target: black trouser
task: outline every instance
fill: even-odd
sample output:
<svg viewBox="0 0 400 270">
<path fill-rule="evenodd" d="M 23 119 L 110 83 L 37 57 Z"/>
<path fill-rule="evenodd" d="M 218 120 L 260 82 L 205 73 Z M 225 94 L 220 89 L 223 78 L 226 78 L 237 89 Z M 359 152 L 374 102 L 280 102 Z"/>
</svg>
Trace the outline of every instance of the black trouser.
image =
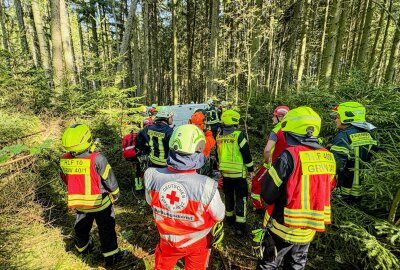
<svg viewBox="0 0 400 270">
<path fill-rule="evenodd" d="M 78 248 L 82 248 L 89 243 L 90 233 L 94 219 L 98 227 L 101 245 L 101 250 L 103 254 L 113 251 L 118 249 L 116 232 L 115 231 L 115 215 L 114 210 L 112 205 L 111 205 L 102 211 L 89 213 L 77 212 L 76 221 L 74 226 L 75 234 L 75 243 Z"/>
<path fill-rule="evenodd" d="M 212 133 L 215 140 L 216 138 L 217 137 L 220 126 L 220 123 L 215 123 L 217 124 L 213 124 L 209 125 L 209 129 L 213 132 Z"/>
<path fill-rule="evenodd" d="M 293 244 L 286 242 L 281 238 L 275 234 L 271 233 L 272 236 L 275 242 L 278 254 L 275 260 L 271 262 L 267 262 L 264 258 L 258 264 L 256 270 L 270 270 L 277 269 L 281 265 L 283 260 L 283 270 L 289 269 L 298 270 L 304 269 L 307 261 L 307 255 L 310 243 L 304 244 Z"/>
<path fill-rule="evenodd" d="M 231 215 L 228 213 L 235 211 L 236 221 L 244 223 L 246 219 L 246 205 L 248 193 L 248 187 L 247 183 L 246 178 L 235 178 L 223 177 L 223 189 L 225 196 L 225 204 L 227 217 Z M 235 201 L 236 198 L 236 203 Z"/>
</svg>

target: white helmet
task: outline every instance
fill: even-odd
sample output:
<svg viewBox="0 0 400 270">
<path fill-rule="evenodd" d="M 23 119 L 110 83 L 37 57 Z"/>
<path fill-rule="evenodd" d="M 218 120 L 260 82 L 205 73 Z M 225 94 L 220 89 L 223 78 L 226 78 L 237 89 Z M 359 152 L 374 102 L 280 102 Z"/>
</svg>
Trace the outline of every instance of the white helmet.
<svg viewBox="0 0 400 270">
<path fill-rule="evenodd" d="M 171 136 L 169 143 L 170 150 L 183 154 L 190 155 L 188 154 L 193 154 L 196 152 L 202 152 L 205 147 L 205 142 L 206 144 L 204 133 L 196 125 L 190 124 L 186 124 L 180 126 L 176 128 Z"/>
<path fill-rule="evenodd" d="M 174 114 L 172 110 L 168 107 L 166 106 L 162 106 L 158 112 L 157 111 L 156 118 L 161 119 L 161 118 L 166 119 L 167 119 L 173 116 Z"/>
</svg>

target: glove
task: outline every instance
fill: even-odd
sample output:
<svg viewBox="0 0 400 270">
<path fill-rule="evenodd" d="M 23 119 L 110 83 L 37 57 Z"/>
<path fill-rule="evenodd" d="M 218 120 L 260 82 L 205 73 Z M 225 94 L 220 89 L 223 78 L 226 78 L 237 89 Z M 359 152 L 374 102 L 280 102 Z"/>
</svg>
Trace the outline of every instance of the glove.
<svg viewBox="0 0 400 270">
<path fill-rule="evenodd" d="M 247 178 L 252 179 L 254 176 L 254 172 L 248 172 L 246 176 Z"/>
<path fill-rule="evenodd" d="M 218 248 L 223 239 L 224 235 L 223 224 L 223 222 L 217 222 L 213 227 L 211 233 L 211 234 L 213 238 L 211 244 L 212 247 L 217 248 Z"/>
<path fill-rule="evenodd" d="M 271 262 L 275 260 L 277 256 L 277 251 L 274 240 L 273 239 L 269 233 L 267 230 L 267 232 L 264 238 L 265 238 L 262 244 L 263 254 L 263 259 L 268 262 Z"/>
<path fill-rule="evenodd" d="M 253 238 L 252 241 L 252 249 L 253 253 L 258 259 L 262 259 L 263 257 L 263 247 L 262 245 L 265 234 L 265 230 L 263 229 L 257 229 L 252 231 Z"/>
</svg>

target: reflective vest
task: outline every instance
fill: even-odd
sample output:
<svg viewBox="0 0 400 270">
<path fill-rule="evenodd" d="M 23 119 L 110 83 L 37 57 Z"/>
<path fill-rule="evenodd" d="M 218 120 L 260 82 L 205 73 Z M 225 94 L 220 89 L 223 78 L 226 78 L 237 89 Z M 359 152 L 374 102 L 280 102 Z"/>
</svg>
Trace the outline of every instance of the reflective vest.
<svg viewBox="0 0 400 270">
<path fill-rule="evenodd" d="M 277 140 L 278 139 L 274 147 L 272 155 L 272 162 L 276 160 L 276 159 L 288 146 L 284 134 L 281 129 L 281 123 L 278 123 L 273 130 L 277 136 Z"/>
<path fill-rule="evenodd" d="M 219 123 L 220 121 L 218 114 L 218 112 L 216 108 L 214 107 L 206 111 L 206 124 L 210 125 Z"/>
<path fill-rule="evenodd" d="M 294 163 L 294 169 L 287 182 L 286 189 L 287 203 L 283 211 L 284 224 L 280 224 L 276 220 L 271 218 L 270 224 L 272 225 L 271 231 L 286 241 L 297 243 L 308 243 L 312 241 L 316 231 L 322 232 L 325 231 L 325 224 L 331 224 L 331 216 L 330 197 L 333 184 L 335 180 L 336 164 L 333 154 L 324 148 L 316 150 L 305 146 L 300 145 L 285 149 L 292 155 Z M 272 175 L 275 170 L 272 168 L 269 173 Z M 273 180 L 277 181 L 278 177 Z"/>
<path fill-rule="evenodd" d="M 241 132 L 241 131 L 237 130 L 227 135 L 218 134 L 216 139 L 217 143 L 217 149 L 219 161 L 219 170 L 224 174 L 229 173 L 229 175 L 234 176 L 236 173 L 236 177 L 242 177 L 246 175 L 246 167 L 244 166 L 243 159 L 242 155 L 240 151 L 240 147 L 238 142 L 238 138 Z"/>
<path fill-rule="evenodd" d="M 150 161 L 154 164 L 162 166 L 166 166 L 167 162 L 167 157 L 169 149 L 165 150 L 163 141 L 165 140 L 166 134 L 162 132 L 149 129 L 147 133 L 149 137 L 149 145 L 151 149 L 149 156 Z"/>
<path fill-rule="evenodd" d="M 339 133 L 340 139 L 344 142 L 344 146 L 334 145 L 331 147 L 331 151 L 335 152 L 347 157 L 345 170 L 339 172 L 338 175 L 339 184 L 343 195 L 351 195 L 359 198 L 362 194 L 362 188 L 360 176 L 360 172 L 362 168 L 362 161 L 367 162 L 371 156 L 370 151 L 373 146 L 377 145 L 377 141 L 373 138 L 369 132 L 358 132 L 354 127 L 350 126 L 349 128 Z"/>
<path fill-rule="evenodd" d="M 144 177 L 146 189 L 149 193 L 151 200 L 150 206 L 152 207 L 155 222 L 161 238 L 168 242 L 171 246 L 179 248 L 187 247 L 208 235 L 215 223 L 214 220 L 207 210 L 208 207 L 214 195 L 217 191 L 217 182 L 205 176 L 197 174 L 194 169 L 192 173 L 175 173 L 166 168 L 150 168 L 146 170 Z"/>
<path fill-rule="evenodd" d="M 60 161 L 60 166 L 67 182 L 68 192 L 68 208 L 75 208 L 92 209 L 101 207 L 104 203 L 108 202 L 110 205 L 109 198 L 107 201 L 103 201 L 103 196 L 101 192 L 101 179 L 96 170 L 95 165 L 95 160 L 98 152 L 92 152 L 89 157 L 75 158 L 69 153 L 64 154 Z"/>
</svg>

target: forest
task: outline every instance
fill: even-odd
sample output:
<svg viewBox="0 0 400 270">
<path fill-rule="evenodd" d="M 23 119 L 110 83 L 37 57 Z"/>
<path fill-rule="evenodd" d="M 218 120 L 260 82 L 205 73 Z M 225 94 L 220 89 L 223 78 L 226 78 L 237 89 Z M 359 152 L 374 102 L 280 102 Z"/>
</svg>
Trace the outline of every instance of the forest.
<svg viewBox="0 0 400 270">
<path fill-rule="evenodd" d="M 336 133 L 334 121 L 329 117 L 330 109 L 343 101 L 358 101 L 367 108 L 367 121 L 378 127 L 373 133 L 379 142 L 379 149 L 362 171 L 365 193 L 360 205 L 349 205 L 333 194 L 331 199 L 333 221 L 325 233 L 317 234 L 310 247 L 306 269 L 400 269 L 400 80 L 400 1 L 394 0 L 175 0 L 0 0 L 0 240 L 0 269 L 104 269 L 98 235 L 94 233 L 96 245 L 94 254 L 83 256 L 75 252 L 73 237 L 74 211 L 67 208 L 66 189 L 59 175 L 59 158 L 64 151 L 61 145 L 61 135 L 73 123 L 87 123 L 95 137 L 101 140 L 99 148 L 108 159 L 118 180 L 122 196 L 116 208 L 116 227 L 119 247 L 129 250 L 129 255 L 115 269 L 153 269 L 155 247 L 159 239 L 150 208 L 143 197 L 132 194 L 131 185 L 134 169 L 121 155 L 121 137 L 133 129 L 140 130 L 143 117 L 140 113 L 142 106 L 204 103 L 210 98 L 220 102 L 225 101 L 241 114 L 239 128 L 246 131 L 255 166 L 262 164 L 262 150 L 273 127 L 271 116 L 273 108 L 282 104 L 294 108 L 305 105 L 314 109 L 322 118 L 321 140 L 327 144 Z M 211 254 L 210 269 L 255 269 L 257 260 L 251 251 L 251 234 L 239 240 L 227 227 L 222 246 Z M 248 229 L 261 227 L 262 218 L 248 209 Z M 184 269 L 181 261 L 175 269 Z"/>
</svg>

